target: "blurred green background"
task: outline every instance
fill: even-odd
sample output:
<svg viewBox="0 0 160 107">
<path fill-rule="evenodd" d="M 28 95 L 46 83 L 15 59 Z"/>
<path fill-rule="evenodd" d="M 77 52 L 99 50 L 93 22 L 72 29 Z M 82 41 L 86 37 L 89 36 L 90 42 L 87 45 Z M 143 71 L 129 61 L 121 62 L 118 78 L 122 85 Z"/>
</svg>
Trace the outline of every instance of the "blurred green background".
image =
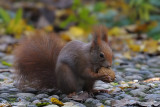
<svg viewBox="0 0 160 107">
<path fill-rule="evenodd" d="M 32 34 L 36 34 L 36 32 L 44 32 L 48 33 L 55 32 L 59 36 L 65 41 L 75 40 L 76 39 L 86 41 L 90 40 L 91 36 L 92 28 L 94 25 L 98 25 L 103 24 L 108 28 L 109 39 L 111 40 L 112 47 L 114 51 L 122 51 L 129 52 L 127 51 L 140 52 L 145 52 L 151 54 L 159 53 L 160 49 L 159 43 L 160 39 L 160 4 L 159 0 L 0 0 L 0 37 L 8 35 L 16 39 L 20 39 L 23 36 L 27 36 Z M 11 46 L 4 51 L 10 53 L 11 53 L 14 47 L 15 46 Z M 127 52 L 127 57 L 129 57 Z"/>
</svg>

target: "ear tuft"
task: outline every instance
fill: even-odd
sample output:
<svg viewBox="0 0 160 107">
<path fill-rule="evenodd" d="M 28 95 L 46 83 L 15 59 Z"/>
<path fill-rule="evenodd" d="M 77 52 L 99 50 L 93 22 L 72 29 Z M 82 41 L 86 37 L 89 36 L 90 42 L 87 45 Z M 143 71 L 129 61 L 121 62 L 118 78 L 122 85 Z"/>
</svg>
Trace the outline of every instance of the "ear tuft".
<svg viewBox="0 0 160 107">
<path fill-rule="evenodd" d="M 93 41 L 92 45 L 93 47 L 98 46 L 101 42 L 101 29 L 98 28 L 101 26 L 94 26 L 93 31 L 95 32 L 92 33 L 93 37 Z"/>
<path fill-rule="evenodd" d="M 107 31 L 108 31 L 106 27 L 105 26 L 101 26 L 101 37 L 103 41 L 108 42 L 108 36 Z"/>
<path fill-rule="evenodd" d="M 108 42 L 108 38 L 107 29 L 104 25 L 96 25 L 98 26 L 94 26 L 93 31 L 94 31 L 93 34 L 93 41 L 97 44 L 101 43 L 102 40 L 106 42 Z"/>
</svg>

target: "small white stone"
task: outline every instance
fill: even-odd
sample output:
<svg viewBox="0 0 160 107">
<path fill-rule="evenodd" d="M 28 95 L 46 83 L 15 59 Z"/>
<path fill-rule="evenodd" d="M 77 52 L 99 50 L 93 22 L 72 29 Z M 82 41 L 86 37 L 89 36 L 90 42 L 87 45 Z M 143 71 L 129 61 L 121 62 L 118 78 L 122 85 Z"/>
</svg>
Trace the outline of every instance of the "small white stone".
<svg viewBox="0 0 160 107">
<path fill-rule="evenodd" d="M 148 86 L 155 87 L 155 84 L 151 83 L 148 83 Z"/>
<path fill-rule="evenodd" d="M 17 107 L 27 107 L 27 104 L 26 104 L 22 102 L 21 102 L 17 104 Z"/>
<path fill-rule="evenodd" d="M 53 104 L 51 105 L 43 106 L 46 107 L 60 107 L 58 106 Z"/>
<path fill-rule="evenodd" d="M 138 81 L 139 80 L 134 80 L 132 81 L 137 83 Z"/>
</svg>

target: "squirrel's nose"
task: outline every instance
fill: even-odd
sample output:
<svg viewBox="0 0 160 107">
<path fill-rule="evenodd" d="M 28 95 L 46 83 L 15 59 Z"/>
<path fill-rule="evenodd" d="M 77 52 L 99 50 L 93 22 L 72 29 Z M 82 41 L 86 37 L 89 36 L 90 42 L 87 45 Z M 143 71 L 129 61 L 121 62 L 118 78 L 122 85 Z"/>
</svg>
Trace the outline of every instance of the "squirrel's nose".
<svg viewBox="0 0 160 107">
<path fill-rule="evenodd" d="M 106 66 L 106 68 L 111 68 L 111 65 L 107 65 L 109 66 Z"/>
<path fill-rule="evenodd" d="M 106 61 L 103 65 L 103 67 L 108 68 L 112 67 L 111 66 L 111 64 Z"/>
</svg>

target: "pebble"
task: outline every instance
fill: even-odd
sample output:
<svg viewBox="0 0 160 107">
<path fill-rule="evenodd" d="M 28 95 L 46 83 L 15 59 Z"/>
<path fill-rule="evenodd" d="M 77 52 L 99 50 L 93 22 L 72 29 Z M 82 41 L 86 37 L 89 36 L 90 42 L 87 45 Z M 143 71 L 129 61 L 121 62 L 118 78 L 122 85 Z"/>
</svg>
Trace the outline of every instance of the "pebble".
<svg viewBox="0 0 160 107">
<path fill-rule="evenodd" d="M 38 107 L 35 105 L 27 105 L 27 107 Z"/>
<path fill-rule="evenodd" d="M 147 95 L 139 89 L 135 89 L 137 90 L 133 90 L 129 92 L 134 96 L 140 97 L 139 96 L 143 97 Z"/>
<path fill-rule="evenodd" d="M 48 98 L 51 99 L 52 97 L 58 99 L 59 99 L 59 96 L 57 95 L 53 95 Z"/>
<path fill-rule="evenodd" d="M 19 107 L 25 107 L 30 103 L 28 102 L 18 102 L 17 105 Z"/>
<path fill-rule="evenodd" d="M 18 92 L 20 90 L 16 88 L 12 88 L 10 89 L 9 90 L 9 91 L 14 92 Z"/>
<path fill-rule="evenodd" d="M 100 103 L 100 101 L 96 99 L 90 98 L 89 98 L 84 102 L 86 103 L 90 103 L 95 104 Z"/>
<path fill-rule="evenodd" d="M 50 97 L 46 94 L 38 94 L 36 97 L 39 99 Z"/>
<path fill-rule="evenodd" d="M 35 104 L 40 103 L 42 102 L 40 100 L 36 100 L 31 103 Z"/>
<path fill-rule="evenodd" d="M 3 52 L 6 50 L 8 45 L 6 44 L 1 44 L 0 47 L 0 51 Z"/>
<path fill-rule="evenodd" d="M 42 101 L 46 102 L 50 102 L 50 99 L 48 98 L 42 98 Z"/>
<path fill-rule="evenodd" d="M 158 90 L 152 93 L 156 94 L 159 94 L 160 96 L 160 90 Z"/>
<path fill-rule="evenodd" d="M 139 84 L 138 89 L 144 92 L 145 91 L 149 89 L 150 89 L 150 87 L 146 85 L 140 85 Z"/>
<path fill-rule="evenodd" d="M 70 97 L 69 99 L 67 96 L 62 99 L 63 102 L 67 102 L 70 101 Z"/>
<path fill-rule="evenodd" d="M 125 71 L 127 72 L 134 73 L 138 73 L 141 72 L 137 69 L 133 68 L 126 68 Z"/>
<path fill-rule="evenodd" d="M 150 71 L 154 73 L 159 73 L 160 71 L 160 69 L 156 68 L 149 68 Z"/>
<path fill-rule="evenodd" d="M 105 84 L 102 84 L 101 88 L 102 86 L 105 90 L 106 89 L 114 87 L 109 84 L 103 83 Z"/>
<path fill-rule="evenodd" d="M 53 104 L 51 105 L 43 106 L 46 107 L 60 107 L 58 106 Z M 64 106 L 63 105 L 63 107 L 64 107 Z"/>
<path fill-rule="evenodd" d="M 84 104 L 78 103 L 76 104 L 75 105 L 75 106 L 80 107 L 86 107 Z"/>
<path fill-rule="evenodd" d="M 23 98 L 31 98 L 35 96 L 35 94 L 29 93 L 18 93 L 17 96 Z"/>
<path fill-rule="evenodd" d="M 2 98 L 0 98 L 0 102 L 3 103 L 4 103 L 8 101 Z"/>
<path fill-rule="evenodd" d="M 134 75 L 130 76 L 126 76 L 125 79 L 128 80 L 142 80 L 143 78 L 141 76 L 137 75 Z"/>
<path fill-rule="evenodd" d="M 1 93 L 0 96 L 0 98 L 7 98 L 11 95 L 8 93 Z"/>
<path fill-rule="evenodd" d="M 96 107 L 100 107 L 104 106 L 102 103 L 98 103 L 97 102 Z"/>
<path fill-rule="evenodd" d="M 14 56 L 12 55 L 8 55 L 6 56 L 1 59 L 7 62 L 13 63 L 14 59 Z"/>
<path fill-rule="evenodd" d="M 156 101 L 160 101 L 160 94 L 149 94 L 145 96 L 145 99 L 150 100 Z"/>
<path fill-rule="evenodd" d="M 154 76 L 156 77 L 160 77 L 160 73 L 155 73 Z"/>
<path fill-rule="evenodd" d="M 2 36 L 0 38 L 0 44 L 13 44 L 17 42 L 18 41 L 14 38 L 10 36 L 6 35 Z"/>
<path fill-rule="evenodd" d="M 105 95 L 101 94 L 103 95 L 96 95 L 95 97 L 99 100 L 104 100 L 108 99 Z"/>
<path fill-rule="evenodd" d="M 5 53 L 1 52 L 0 53 L 0 58 L 4 57 L 5 55 Z"/>
<path fill-rule="evenodd" d="M 107 100 L 103 103 L 106 105 L 111 105 L 111 100 Z"/>
<path fill-rule="evenodd" d="M 95 90 L 106 90 L 102 87 L 94 87 Z"/>
</svg>

